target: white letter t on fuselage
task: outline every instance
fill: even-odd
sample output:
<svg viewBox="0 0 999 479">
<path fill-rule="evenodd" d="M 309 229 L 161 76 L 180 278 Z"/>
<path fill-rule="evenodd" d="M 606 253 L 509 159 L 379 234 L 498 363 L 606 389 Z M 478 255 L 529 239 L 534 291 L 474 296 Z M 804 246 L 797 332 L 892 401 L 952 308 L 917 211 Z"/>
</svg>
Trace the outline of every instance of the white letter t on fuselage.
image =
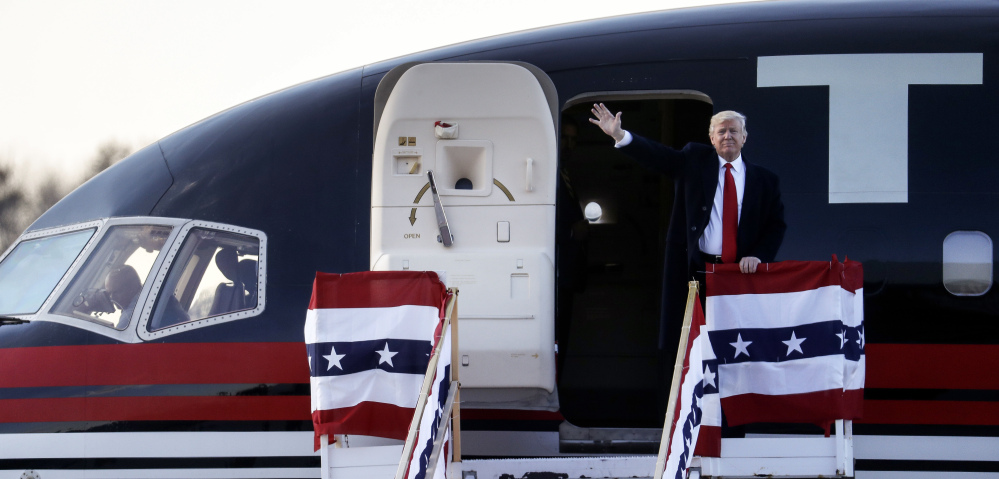
<svg viewBox="0 0 999 479">
<path fill-rule="evenodd" d="M 983 84 L 983 53 L 945 53 L 941 54 L 848 54 L 758 57 L 758 87 L 809 86 L 829 86 L 829 203 L 908 203 L 908 87 L 912 84 Z"/>
</svg>

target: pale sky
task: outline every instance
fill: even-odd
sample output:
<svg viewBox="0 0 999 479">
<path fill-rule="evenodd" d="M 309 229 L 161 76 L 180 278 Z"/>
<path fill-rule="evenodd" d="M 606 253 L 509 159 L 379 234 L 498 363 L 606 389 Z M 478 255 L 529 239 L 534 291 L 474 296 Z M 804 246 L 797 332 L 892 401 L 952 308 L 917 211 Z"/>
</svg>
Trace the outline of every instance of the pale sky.
<svg viewBox="0 0 999 479">
<path fill-rule="evenodd" d="M 509 32 L 588 19 L 703 4 L 729 3 L 733 0 L 578 0 L 566 2 L 531 0 L 473 1 L 444 0 L 278 1 L 268 0 L 96 0 L 0 0 L 0 147 L 0 162 L 14 163 L 21 178 L 35 178 L 51 170 L 67 177 L 82 175 L 100 144 L 115 139 L 137 150 L 181 128 L 236 104 L 304 81 L 413 52 Z"/>
</svg>

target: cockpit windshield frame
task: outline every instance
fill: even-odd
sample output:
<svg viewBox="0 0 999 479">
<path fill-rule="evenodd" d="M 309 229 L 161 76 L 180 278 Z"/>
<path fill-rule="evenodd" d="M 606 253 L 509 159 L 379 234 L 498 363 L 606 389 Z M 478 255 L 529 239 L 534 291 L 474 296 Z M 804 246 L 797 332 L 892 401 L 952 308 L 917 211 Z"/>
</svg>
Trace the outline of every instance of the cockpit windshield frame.
<svg viewBox="0 0 999 479">
<path fill-rule="evenodd" d="M 0 257 L 0 264 L 7 260 L 10 255 L 20 245 L 30 241 L 74 233 L 90 229 L 95 230 L 83 248 L 77 253 L 76 257 L 62 276 L 48 293 L 48 295 L 34 313 L 7 315 L 21 319 L 30 319 L 37 313 L 46 311 L 51 307 L 52 303 L 65 286 L 67 279 L 73 277 L 78 269 L 82 260 L 86 258 L 96 242 L 105 220 L 98 220 L 89 222 L 34 231 L 23 235 L 11 244 L 5 252 Z"/>
<path fill-rule="evenodd" d="M 36 313 L 15 316 L 20 319 L 31 321 L 44 321 L 58 323 L 99 334 L 125 343 L 137 343 L 215 324 L 259 315 L 264 309 L 266 298 L 266 235 L 261 231 L 217 223 L 187 219 L 156 217 L 115 217 L 35 231 L 22 235 L 0 257 L 0 263 L 20 244 L 26 241 L 90 229 L 96 230 L 72 264 L 50 293 Z M 187 322 L 171 327 L 150 332 L 147 328 L 159 292 L 186 237 L 195 228 L 203 228 L 253 237 L 260 245 L 256 256 L 258 279 L 255 307 Z M 55 313 L 56 305 L 76 278 L 109 232 L 115 231 L 115 226 L 161 226 L 171 228 L 170 232 L 157 255 L 135 301 L 135 309 L 130 321 L 120 329 L 99 321 L 91 321 L 70 315 Z"/>
<path fill-rule="evenodd" d="M 140 338 L 148 341 L 172 334 L 258 315 L 264 311 L 266 299 L 266 286 L 267 236 L 261 231 L 224 224 L 197 220 L 185 224 L 165 256 L 170 258 L 171 264 L 161 268 L 151 282 L 153 286 L 149 294 L 153 297 L 159 296 L 164 285 L 169 284 L 168 277 L 173 266 L 184 260 L 178 254 L 193 229 L 205 229 L 253 237 L 258 241 L 257 268 L 256 303 L 255 307 L 180 323 L 166 328 L 151 330 L 150 318 L 155 310 L 154 301 L 146 301 L 138 321 L 137 333 Z"/>
<path fill-rule="evenodd" d="M 67 285 L 63 293 L 48 311 L 52 313 L 93 322 L 119 330 L 126 329 L 132 317 L 147 278 L 154 274 L 156 262 L 167 244 L 167 240 L 177 227 L 169 225 L 134 224 L 109 224 L 104 228 L 101 240 L 90 251 L 87 258 Z"/>
<path fill-rule="evenodd" d="M 34 321 L 45 321 L 63 324 L 103 335 L 123 342 L 134 343 L 142 341 L 135 333 L 135 328 L 130 325 L 121 330 L 116 329 L 108 325 L 59 314 L 52 312 L 55 305 L 75 278 L 79 275 L 84 266 L 102 240 L 114 226 L 129 225 L 170 227 L 171 231 L 165 242 L 168 246 L 175 241 L 182 225 L 191 220 L 159 217 L 122 217 L 120 218 L 106 218 L 94 221 L 57 228 L 36 231 L 22 236 L 15 245 L 27 240 L 87 228 L 97 227 L 97 229 L 84 249 L 36 314 L 25 318 Z M 149 298 L 148 294 L 150 287 L 148 280 L 138 295 L 138 304 L 142 304 Z M 162 268 L 165 255 L 159 253 L 153 263 L 150 271 L 158 271 Z"/>
</svg>

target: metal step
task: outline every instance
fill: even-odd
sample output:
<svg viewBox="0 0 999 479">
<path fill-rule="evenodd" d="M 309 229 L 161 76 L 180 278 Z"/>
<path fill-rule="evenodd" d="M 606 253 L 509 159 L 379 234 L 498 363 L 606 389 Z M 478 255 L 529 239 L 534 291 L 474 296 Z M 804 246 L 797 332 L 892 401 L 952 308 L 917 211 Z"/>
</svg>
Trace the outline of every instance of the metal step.
<svg viewBox="0 0 999 479">
<path fill-rule="evenodd" d="M 639 456 L 589 456 L 549 458 L 497 459 L 472 459 L 453 464 L 452 477 L 456 477 L 460 471 L 460 479 L 568 479 L 585 478 L 589 479 L 610 478 L 651 478 L 654 472 L 656 459 L 656 455 L 643 455 Z"/>
<path fill-rule="evenodd" d="M 563 454 L 644 454 L 657 455 L 661 441 L 662 429 L 642 428 L 583 428 L 575 426 L 566 421 L 559 426 L 559 452 Z"/>
</svg>

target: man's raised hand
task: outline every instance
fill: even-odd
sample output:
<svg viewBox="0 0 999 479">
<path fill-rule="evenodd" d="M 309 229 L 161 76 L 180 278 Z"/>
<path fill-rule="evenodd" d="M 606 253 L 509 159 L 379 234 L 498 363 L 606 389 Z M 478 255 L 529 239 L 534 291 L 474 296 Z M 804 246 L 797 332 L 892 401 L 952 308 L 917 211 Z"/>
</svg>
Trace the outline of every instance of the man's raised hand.
<svg viewBox="0 0 999 479">
<path fill-rule="evenodd" d="M 624 131 L 621 127 L 621 112 L 614 114 L 602 103 L 592 105 L 591 113 L 595 117 L 589 119 L 590 122 L 600 127 L 603 132 L 613 138 L 617 143 L 624 139 Z"/>
</svg>

